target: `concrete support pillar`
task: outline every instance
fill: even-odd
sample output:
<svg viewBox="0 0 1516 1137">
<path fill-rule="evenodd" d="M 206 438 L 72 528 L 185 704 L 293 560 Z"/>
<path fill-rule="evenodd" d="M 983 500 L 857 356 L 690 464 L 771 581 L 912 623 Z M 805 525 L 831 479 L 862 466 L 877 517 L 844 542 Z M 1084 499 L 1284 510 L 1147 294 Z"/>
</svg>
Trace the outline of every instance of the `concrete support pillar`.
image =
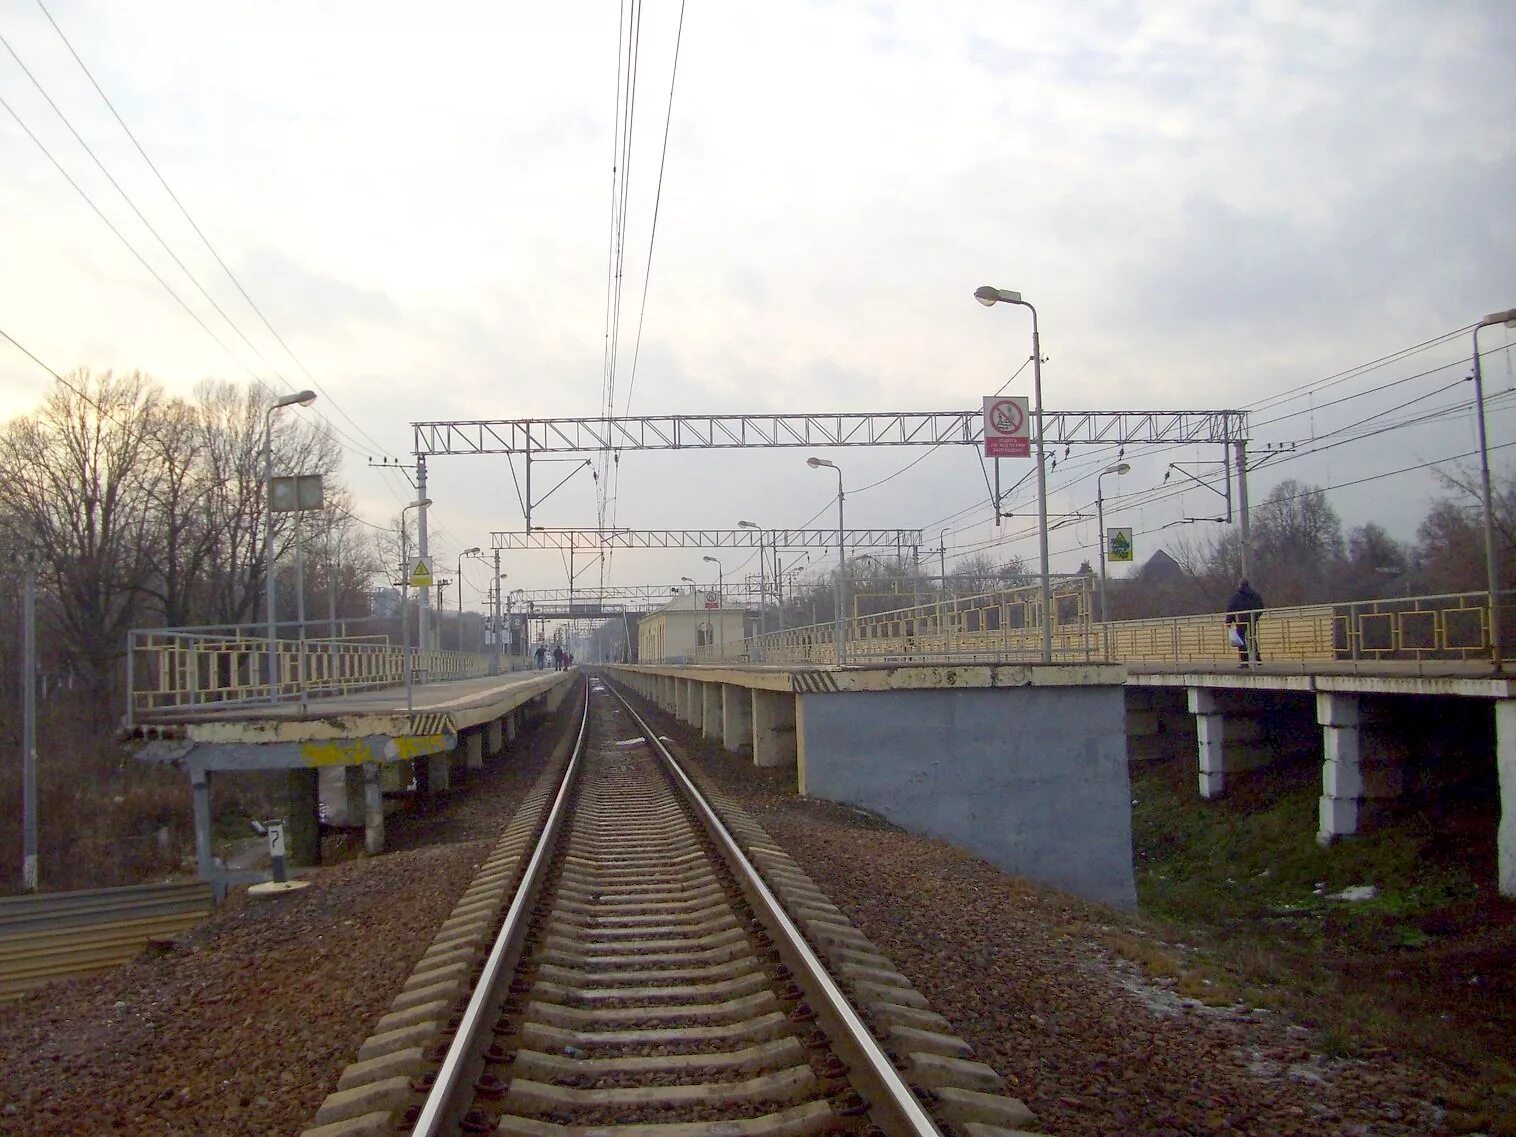
<svg viewBox="0 0 1516 1137">
<path fill-rule="evenodd" d="M 521 723 L 522 712 L 519 708 L 510 712 L 504 719 L 505 729 L 505 737 L 507 744 L 515 741 L 518 735 Z"/>
<path fill-rule="evenodd" d="M 1197 733 L 1197 750 L 1199 762 L 1199 792 L 1201 797 L 1208 800 L 1221 796 L 1225 790 L 1225 764 L 1224 755 L 1225 717 L 1218 706 L 1214 691 L 1202 688 L 1188 688 L 1188 707 L 1195 717 Z"/>
<path fill-rule="evenodd" d="M 696 713 L 693 707 L 693 684 L 689 679 L 677 678 L 675 682 L 676 718 L 687 723 L 694 723 Z"/>
<path fill-rule="evenodd" d="M 547 693 L 546 700 L 546 708 L 549 713 L 555 713 L 573 688 L 575 683 L 570 679 L 564 679 L 555 684 Z"/>
<path fill-rule="evenodd" d="M 500 755 L 503 747 L 504 723 L 513 716 L 513 712 L 504 719 L 495 719 L 486 724 L 484 738 L 484 751 L 487 756 L 492 757 Z"/>
<path fill-rule="evenodd" d="M 1516 898 L 1516 699 L 1499 699 L 1494 705 L 1497 775 L 1501 809 L 1497 833 L 1497 868 L 1499 892 L 1503 896 Z"/>
<path fill-rule="evenodd" d="M 427 792 L 435 794 L 449 791 L 451 783 L 451 752 L 444 752 L 428 756 L 426 760 L 427 776 Z"/>
<path fill-rule="evenodd" d="M 363 764 L 362 771 L 364 791 L 364 806 L 365 850 L 369 855 L 376 855 L 383 851 L 385 840 L 382 776 L 383 767 L 378 763 L 371 762 Z"/>
<path fill-rule="evenodd" d="M 214 863 L 212 847 L 212 816 L 210 798 L 210 771 L 192 768 L 190 774 L 198 874 L 202 881 L 212 881 L 214 874 Z"/>
<path fill-rule="evenodd" d="M 797 760 L 795 696 L 790 692 L 762 690 L 754 687 L 751 691 L 751 708 L 754 764 L 761 767 L 776 767 L 794 765 Z"/>
<path fill-rule="evenodd" d="M 753 739 L 752 700 L 747 688 L 723 683 L 720 688 L 722 699 L 722 742 L 725 748 L 736 753 L 751 752 Z"/>
<path fill-rule="evenodd" d="M 699 685 L 702 705 L 702 734 L 706 739 L 719 740 L 722 736 L 723 729 L 722 694 L 722 684 L 702 681 Z"/>
<path fill-rule="evenodd" d="M 1264 738 L 1261 717 L 1244 702 L 1244 696 L 1235 692 L 1223 692 L 1207 688 L 1189 688 L 1188 705 L 1194 718 L 1199 769 L 1199 793 L 1208 801 L 1225 793 L 1227 776 L 1268 764 L 1272 756 Z"/>
<path fill-rule="evenodd" d="M 1361 696 L 1324 692 L 1317 694 L 1317 718 L 1323 733 L 1323 755 L 1322 792 L 1319 803 L 1318 843 L 1326 846 L 1338 838 L 1355 835 L 1364 828 L 1366 807 L 1374 800 L 1393 799 L 1403 793 L 1405 767 L 1409 750 L 1405 729 L 1375 714 L 1376 705 Z"/>
<path fill-rule="evenodd" d="M 671 714 L 677 714 L 677 682 L 672 676 L 658 676 L 659 692 L 658 701 L 665 711 Z"/>
<path fill-rule="evenodd" d="M 471 730 L 463 739 L 463 747 L 465 754 L 465 763 L 468 770 L 479 770 L 483 768 L 484 744 L 484 733 L 477 730 Z"/>
<path fill-rule="evenodd" d="M 342 782 L 341 824 L 348 826 L 355 826 L 362 823 L 365 816 L 365 766 L 345 766 L 341 768 Z"/>
<path fill-rule="evenodd" d="M 1317 719 L 1322 728 L 1323 744 L 1322 793 L 1319 802 L 1318 842 L 1325 846 L 1340 837 L 1357 834 L 1363 791 L 1361 758 L 1360 699 L 1356 695 L 1322 692 L 1317 694 Z"/>
<path fill-rule="evenodd" d="M 1128 688 L 1125 692 L 1125 718 L 1128 760 L 1132 762 L 1160 761 L 1178 758 L 1194 744 L 1193 727 L 1176 693 L 1166 689 Z"/>
<path fill-rule="evenodd" d="M 319 829 L 319 770 L 314 767 L 287 769 L 286 776 L 289 815 L 286 819 L 286 843 L 289 859 L 293 864 L 314 865 L 320 862 Z"/>
</svg>

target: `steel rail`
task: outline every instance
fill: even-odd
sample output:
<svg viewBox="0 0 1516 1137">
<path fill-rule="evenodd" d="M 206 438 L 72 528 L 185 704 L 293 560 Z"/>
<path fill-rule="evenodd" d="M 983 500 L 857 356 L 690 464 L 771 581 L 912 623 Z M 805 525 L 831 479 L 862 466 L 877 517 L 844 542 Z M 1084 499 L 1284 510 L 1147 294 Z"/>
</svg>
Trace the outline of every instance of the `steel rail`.
<svg viewBox="0 0 1516 1137">
<path fill-rule="evenodd" d="M 583 685 L 584 706 L 573 752 L 545 825 L 522 877 L 433 1085 L 411 1131 L 411 1137 L 436 1137 L 444 1131 L 445 1113 L 466 1066 L 474 1060 L 478 1034 L 498 1015 L 493 1005 L 504 964 L 525 925 L 563 823 L 583 752 L 590 707 L 588 676 Z"/>
<path fill-rule="evenodd" d="M 872 1074 L 891 1096 L 890 1107 L 908 1124 L 914 1137 L 943 1137 L 942 1131 L 923 1107 L 819 959 L 726 826 L 657 735 L 610 681 L 601 681 L 617 697 L 666 765 L 739 877 L 750 900 L 754 900 L 771 926 L 785 938 L 802 967 L 809 989 L 820 994 L 846 1030 L 849 1043 L 862 1055 Z"/>
</svg>

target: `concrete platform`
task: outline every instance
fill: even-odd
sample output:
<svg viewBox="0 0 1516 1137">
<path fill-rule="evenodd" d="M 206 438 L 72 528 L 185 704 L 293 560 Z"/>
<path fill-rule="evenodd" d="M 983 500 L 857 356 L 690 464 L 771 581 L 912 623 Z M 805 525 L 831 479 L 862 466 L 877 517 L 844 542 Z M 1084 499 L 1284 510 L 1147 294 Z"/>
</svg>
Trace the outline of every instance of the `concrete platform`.
<svg viewBox="0 0 1516 1137">
<path fill-rule="evenodd" d="M 939 837 L 1033 880 L 1127 910 L 1135 908 L 1124 712 L 1124 669 L 1118 665 L 966 664 L 953 663 L 845 667 L 616 665 L 605 668 L 612 676 L 725 747 L 768 767 L 795 767 L 799 793 L 867 808 L 913 832 Z"/>
<path fill-rule="evenodd" d="M 138 715 L 128 737 L 146 742 L 138 757 L 216 769 L 267 769 L 356 765 L 372 761 L 401 761 L 454 749 L 460 733 L 502 718 L 543 696 L 560 697 L 571 685 L 578 672 L 524 671 L 498 676 L 419 685 L 413 688 L 410 712 L 406 710 L 405 688 L 393 687 L 299 703 L 170 709 Z"/>
<path fill-rule="evenodd" d="M 582 679 L 577 668 L 566 672 L 534 671 L 419 685 L 412 688 L 409 710 L 404 686 L 299 702 L 177 708 L 137 715 L 126 737 L 142 742 L 138 760 L 171 764 L 187 772 L 191 784 L 199 875 L 220 890 L 238 877 L 221 866 L 213 855 L 210 783 L 214 774 L 231 771 L 267 772 L 286 778 L 287 836 L 293 862 L 310 865 L 319 859 L 322 770 L 335 768 L 341 780 L 325 787 L 341 799 L 329 802 L 329 814 L 363 822 L 365 851 L 376 855 L 384 848 L 384 793 L 402 791 L 415 783 L 423 792 L 446 793 L 457 770 L 480 769 L 487 756 L 502 754 L 517 735 L 525 714 L 552 712 Z"/>
</svg>

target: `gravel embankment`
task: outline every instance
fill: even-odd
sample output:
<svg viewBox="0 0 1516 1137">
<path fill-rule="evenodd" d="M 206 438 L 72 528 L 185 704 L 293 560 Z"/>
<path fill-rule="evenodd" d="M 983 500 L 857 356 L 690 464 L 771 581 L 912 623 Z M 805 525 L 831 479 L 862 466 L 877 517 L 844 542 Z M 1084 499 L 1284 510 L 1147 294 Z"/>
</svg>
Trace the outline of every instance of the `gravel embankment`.
<svg viewBox="0 0 1516 1137">
<path fill-rule="evenodd" d="M 1385 1058 L 1371 1064 L 1329 1060 L 1308 1051 L 1305 1032 L 1260 1013 L 1206 1009 L 1148 980 L 1100 944 L 1112 928 L 1140 936 L 1141 925 L 1118 914 L 1034 887 L 941 843 L 910 836 L 860 812 L 787 794 L 786 779 L 700 742 L 664 715 L 654 720 L 752 813 L 956 1027 L 1038 1113 L 1041 1130 L 1053 1134 L 1429 1135 L 1438 1132 L 1429 1074 Z M 534 740 L 533 758 L 496 765 L 429 815 L 391 822 L 391 853 L 322 869 L 305 892 L 276 903 L 231 902 L 165 958 L 141 958 L 111 974 L 54 986 L 0 1011 L 0 1134 L 266 1135 L 295 1133 L 305 1126 L 454 903 L 555 741 L 545 729 Z"/>
<path fill-rule="evenodd" d="M 1138 919 L 1027 883 L 942 842 L 910 835 L 860 810 L 794 795 L 794 771 L 765 771 L 711 744 L 669 716 L 651 711 L 660 729 L 717 784 L 734 796 L 918 988 L 1038 1116 L 1038 1129 L 1061 1136 L 1243 1134 L 1276 1137 L 1424 1137 L 1438 1133 L 1440 1112 L 1428 1100 L 1434 1078 L 1388 1058 L 1369 1063 L 1327 1059 L 1308 1050 L 1308 1032 L 1253 1008 L 1212 1008 L 1179 996 L 1100 944 L 1108 933 L 1147 936 Z"/>
<path fill-rule="evenodd" d="M 306 1126 L 451 910 L 543 764 L 558 732 L 548 726 L 533 734 L 531 750 L 497 763 L 423 812 L 388 819 L 390 853 L 351 861 L 313 872 L 311 887 L 276 901 L 231 900 L 166 956 L 140 958 L 111 973 L 49 986 L 0 1012 L 0 1134 L 70 1137 L 86 1134 L 241 1137 L 294 1134 Z"/>
</svg>

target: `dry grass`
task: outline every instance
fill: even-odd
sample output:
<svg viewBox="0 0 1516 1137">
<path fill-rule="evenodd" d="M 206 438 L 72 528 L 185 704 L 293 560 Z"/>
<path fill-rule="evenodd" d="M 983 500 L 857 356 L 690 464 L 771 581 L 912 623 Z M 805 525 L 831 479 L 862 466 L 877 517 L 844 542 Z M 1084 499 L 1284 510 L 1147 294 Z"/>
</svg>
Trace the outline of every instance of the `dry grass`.
<svg viewBox="0 0 1516 1137">
<path fill-rule="evenodd" d="M 132 761 L 126 749 L 109 737 L 91 733 L 81 708 L 69 705 L 64 697 L 46 705 L 38 723 L 38 848 L 41 882 L 45 890 L 109 887 L 157 879 L 181 869 L 194 844 L 188 782 L 181 772 Z M 19 747 L 12 744 L 0 772 L 0 894 L 20 890 L 22 851 L 22 780 Z"/>
<path fill-rule="evenodd" d="M 1324 850 L 1314 841 L 1318 764 L 1283 765 L 1239 779 L 1225 800 L 1208 803 L 1198 798 L 1193 764 L 1181 762 L 1141 769 L 1134 777 L 1134 835 L 1141 909 L 1198 950 L 1194 962 L 1172 960 L 1161 946 L 1141 940 L 1114 949 L 1207 1002 L 1207 990 L 1278 1009 L 1315 1030 L 1317 1046 L 1326 1053 L 1367 1059 L 1387 1052 L 1424 1063 L 1431 1080 L 1429 1090 L 1448 1110 L 1452 1132 L 1516 1136 L 1516 927 L 1516 904 L 1497 897 L 1494 846 L 1497 801 L 1484 771 L 1475 771 L 1448 794 L 1411 796 L 1358 838 Z M 1326 894 L 1363 883 L 1379 890 L 1374 899 L 1358 903 L 1330 900 Z"/>
</svg>

